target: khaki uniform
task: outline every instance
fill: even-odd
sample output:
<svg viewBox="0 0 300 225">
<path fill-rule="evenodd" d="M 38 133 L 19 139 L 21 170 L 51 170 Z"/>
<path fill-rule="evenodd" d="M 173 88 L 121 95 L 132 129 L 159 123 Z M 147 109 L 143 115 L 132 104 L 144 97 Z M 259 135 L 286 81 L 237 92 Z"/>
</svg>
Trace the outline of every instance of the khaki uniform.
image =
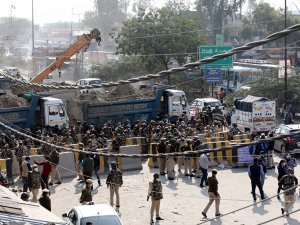
<svg viewBox="0 0 300 225">
<path fill-rule="evenodd" d="M 162 186 L 160 181 L 154 180 L 153 182 L 149 182 L 149 184 L 148 195 L 151 196 L 151 207 L 150 212 L 151 220 L 153 219 L 154 211 L 155 209 L 156 213 L 156 218 L 159 217 L 160 203 L 160 201 L 163 197 L 162 190 Z"/>
<path fill-rule="evenodd" d="M 106 180 L 106 184 L 109 186 L 110 190 L 110 205 L 113 206 L 114 204 L 114 195 L 116 195 L 116 206 L 117 208 L 120 207 L 119 187 L 123 184 L 122 175 L 122 171 L 118 170 L 111 170 Z"/>
<path fill-rule="evenodd" d="M 192 161 L 190 157 L 184 157 L 184 163 L 185 175 L 192 175 Z M 190 146 L 187 144 L 186 144 L 183 149 L 185 150 L 183 151 L 190 151 L 192 150 Z"/>
<path fill-rule="evenodd" d="M 294 175 L 290 174 L 287 175 L 283 176 L 279 181 L 279 187 L 284 190 L 285 190 L 289 190 L 287 191 L 284 192 L 284 211 L 287 213 L 289 213 L 295 201 L 295 195 L 294 197 L 296 186 L 295 188 L 291 188 L 298 185 L 298 180 Z M 290 190 L 287 189 L 292 189 Z"/>
<path fill-rule="evenodd" d="M 159 167 L 160 174 L 165 174 L 166 161 L 166 157 L 164 156 L 160 156 L 162 157 L 158 157 Z M 160 153 L 166 153 L 166 144 L 162 142 L 157 146 L 157 152 Z"/>
<path fill-rule="evenodd" d="M 185 138 L 184 140 L 180 139 L 177 144 L 178 146 L 178 147 L 177 151 L 179 152 L 183 152 L 182 150 L 186 143 L 186 142 Z M 182 156 L 178 156 L 177 161 L 178 166 L 178 170 L 181 170 L 183 165 L 184 165 L 184 157 Z"/>
<path fill-rule="evenodd" d="M 174 157 L 170 156 L 168 156 L 166 161 L 167 173 L 168 178 L 174 178 L 175 176 L 174 168 L 175 166 L 175 162 Z M 170 144 L 168 144 L 166 148 L 166 153 L 170 153 L 174 151 L 172 151 L 173 146 Z"/>
</svg>

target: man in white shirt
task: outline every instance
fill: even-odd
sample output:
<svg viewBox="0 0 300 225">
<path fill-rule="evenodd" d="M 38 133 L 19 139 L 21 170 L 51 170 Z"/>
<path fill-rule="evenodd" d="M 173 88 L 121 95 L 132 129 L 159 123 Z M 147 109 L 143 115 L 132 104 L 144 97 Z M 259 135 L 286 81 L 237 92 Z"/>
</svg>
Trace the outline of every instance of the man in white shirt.
<svg viewBox="0 0 300 225">
<path fill-rule="evenodd" d="M 200 168 L 202 172 L 202 177 L 200 183 L 200 187 L 204 187 L 203 183 L 204 181 L 206 185 L 208 174 L 208 169 L 211 165 L 211 164 L 207 156 L 207 153 L 202 153 L 200 156 L 199 160 Z"/>
</svg>

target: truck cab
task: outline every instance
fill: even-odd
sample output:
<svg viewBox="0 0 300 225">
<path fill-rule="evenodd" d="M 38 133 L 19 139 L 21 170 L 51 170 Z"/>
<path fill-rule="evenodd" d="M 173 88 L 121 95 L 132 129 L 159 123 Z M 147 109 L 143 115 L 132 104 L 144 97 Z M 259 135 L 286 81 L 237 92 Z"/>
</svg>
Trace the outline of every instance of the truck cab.
<svg viewBox="0 0 300 225">
<path fill-rule="evenodd" d="M 163 114 L 168 115 L 169 118 L 171 122 L 175 122 L 178 118 L 179 117 L 184 114 L 189 118 L 189 107 L 187 101 L 186 96 L 184 92 L 180 90 L 169 89 L 165 89 L 167 90 L 164 90 L 162 95 L 161 98 L 161 109 L 159 114 Z"/>
<path fill-rule="evenodd" d="M 60 99 L 49 97 L 43 97 L 39 99 L 35 113 L 35 125 L 42 126 L 40 127 L 48 126 L 53 127 L 57 125 L 59 129 L 68 128 L 69 119 L 64 105 L 63 101 Z"/>
</svg>

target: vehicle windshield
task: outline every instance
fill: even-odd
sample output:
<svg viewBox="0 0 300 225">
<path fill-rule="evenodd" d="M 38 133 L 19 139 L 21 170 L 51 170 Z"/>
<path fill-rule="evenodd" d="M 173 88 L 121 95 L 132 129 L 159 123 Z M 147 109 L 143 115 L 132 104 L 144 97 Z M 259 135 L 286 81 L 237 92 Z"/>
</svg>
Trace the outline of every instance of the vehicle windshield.
<svg viewBox="0 0 300 225">
<path fill-rule="evenodd" d="M 207 102 L 208 105 L 212 107 L 213 107 L 220 106 L 218 107 L 222 106 L 220 102 Z"/>
<path fill-rule="evenodd" d="M 186 106 L 186 101 L 185 101 L 184 97 L 177 96 L 173 96 L 173 105 L 179 105 Z"/>
<path fill-rule="evenodd" d="M 91 82 L 90 80 L 90 85 L 92 85 L 101 84 L 101 80 L 92 80 Z"/>
<path fill-rule="evenodd" d="M 86 225 L 87 222 L 91 222 L 92 224 L 105 225 L 122 225 L 120 221 L 117 216 L 113 215 L 108 215 L 110 216 L 100 216 L 90 217 L 82 218 L 80 224 L 82 225 Z"/>
<path fill-rule="evenodd" d="M 196 101 L 194 101 L 191 103 L 191 107 L 195 107 L 200 106 L 200 102 Z"/>
</svg>

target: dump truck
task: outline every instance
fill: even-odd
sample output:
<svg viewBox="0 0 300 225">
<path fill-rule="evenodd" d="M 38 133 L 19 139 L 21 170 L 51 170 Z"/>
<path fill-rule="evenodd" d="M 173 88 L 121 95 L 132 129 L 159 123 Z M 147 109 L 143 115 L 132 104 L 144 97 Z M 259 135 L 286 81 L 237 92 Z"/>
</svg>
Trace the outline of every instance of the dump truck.
<svg viewBox="0 0 300 225">
<path fill-rule="evenodd" d="M 185 93 L 180 90 L 171 89 L 166 86 L 159 86 L 153 89 L 153 97 L 147 97 L 139 99 L 131 99 L 116 101 L 103 102 L 69 99 L 65 101 L 65 104 L 71 121 L 85 121 L 89 123 L 93 122 L 98 128 L 109 122 L 115 124 L 118 122 L 124 122 L 128 120 L 132 123 L 141 120 L 149 121 L 157 118 L 157 117 L 170 119 L 171 122 L 175 122 L 178 118 L 184 114 L 188 118 L 189 108 Z"/>
<path fill-rule="evenodd" d="M 4 123 L 14 128 L 18 127 L 22 129 L 29 128 L 34 131 L 43 127 L 49 126 L 51 127 L 58 126 L 59 129 L 68 128 L 69 124 L 69 119 L 63 102 L 61 99 L 50 97 L 44 97 L 37 95 L 32 95 L 30 94 L 23 97 L 27 97 L 29 101 L 29 105 L 25 106 L 14 107 L 0 108 L 0 122 Z"/>
</svg>

